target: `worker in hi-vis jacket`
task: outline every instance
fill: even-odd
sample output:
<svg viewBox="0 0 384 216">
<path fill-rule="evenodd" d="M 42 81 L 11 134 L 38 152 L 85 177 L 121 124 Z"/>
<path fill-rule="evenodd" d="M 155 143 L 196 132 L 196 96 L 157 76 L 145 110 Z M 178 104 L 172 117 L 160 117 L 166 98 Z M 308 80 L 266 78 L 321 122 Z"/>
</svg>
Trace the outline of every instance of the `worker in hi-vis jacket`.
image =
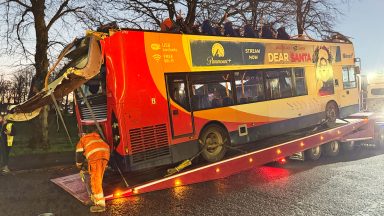
<svg viewBox="0 0 384 216">
<path fill-rule="evenodd" d="M 8 167 L 8 164 L 10 151 L 13 145 L 14 136 L 15 134 L 15 130 L 13 124 L 13 123 L 7 121 L 7 120 L 4 116 L 0 115 L 0 169 L 1 173 L 9 173 L 10 171 Z"/>
<path fill-rule="evenodd" d="M 94 205 L 90 207 L 90 212 L 101 212 L 105 211 L 106 207 L 103 191 L 102 185 L 104 172 L 107 166 L 110 156 L 110 148 L 108 144 L 101 139 L 100 135 L 96 132 L 91 132 L 93 133 L 83 134 L 78 143 L 76 147 L 76 166 L 81 169 L 85 158 L 88 162 L 88 171 L 90 175 L 91 193 L 91 200 L 93 201 Z"/>
</svg>

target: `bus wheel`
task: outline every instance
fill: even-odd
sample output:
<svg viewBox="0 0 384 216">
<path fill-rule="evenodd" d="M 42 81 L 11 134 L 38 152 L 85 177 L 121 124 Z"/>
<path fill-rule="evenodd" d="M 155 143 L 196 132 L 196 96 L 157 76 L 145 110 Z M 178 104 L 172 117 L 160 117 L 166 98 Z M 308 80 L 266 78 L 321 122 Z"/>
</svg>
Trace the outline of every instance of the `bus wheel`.
<svg viewBox="0 0 384 216">
<path fill-rule="evenodd" d="M 325 155 L 332 157 L 334 157 L 338 155 L 340 151 L 340 145 L 338 141 L 333 141 L 331 142 L 330 142 L 324 145 L 324 151 Z"/>
<path fill-rule="evenodd" d="M 226 152 L 226 149 L 225 144 L 229 141 L 228 136 L 226 130 L 221 127 L 217 125 L 211 125 L 206 128 L 201 135 L 200 139 L 202 143 L 201 143 L 203 150 L 202 148 L 202 153 L 201 153 L 204 159 L 209 162 L 216 162 L 222 160 Z"/>
<path fill-rule="evenodd" d="M 345 142 L 341 143 L 341 148 L 343 152 L 350 152 L 354 150 L 355 146 L 355 142 L 353 141 L 347 141 L 349 142 Z"/>
<path fill-rule="evenodd" d="M 326 123 L 327 127 L 334 127 L 336 124 L 336 120 L 338 117 L 338 109 L 337 104 L 333 102 L 329 102 L 326 107 L 325 113 L 326 117 Z"/>
<path fill-rule="evenodd" d="M 318 160 L 321 156 L 322 152 L 322 150 L 321 146 L 318 146 L 307 150 L 304 152 L 305 158 L 303 159 L 307 160 L 311 160 L 314 161 Z"/>
</svg>

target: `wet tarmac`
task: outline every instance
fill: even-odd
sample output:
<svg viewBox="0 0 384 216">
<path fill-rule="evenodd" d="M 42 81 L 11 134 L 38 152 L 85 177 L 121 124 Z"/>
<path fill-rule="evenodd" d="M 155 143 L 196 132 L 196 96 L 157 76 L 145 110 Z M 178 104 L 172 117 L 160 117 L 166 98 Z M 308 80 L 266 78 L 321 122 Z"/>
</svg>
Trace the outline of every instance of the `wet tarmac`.
<svg viewBox="0 0 384 216">
<path fill-rule="evenodd" d="M 107 203 L 107 211 L 101 215 L 384 215 L 384 156 L 383 151 L 372 149 L 356 150 L 350 155 L 343 155 L 336 158 L 324 158 L 315 162 L 309 162 L 291 161 L 283 166 L 267 165 L 223 179 L 188 186 L 184 186 L 150 193 L 132 197 L 113 200 Z M 56 215 L 91 215 L 86 207 L 70 195 L 49 181 L 50 179 L 74 173 L 75 169 L 69 166 L 62 166 L 53 168 L 24 171 L 18 171 L 6 176 L 0 176 L 0 215 L 38 215 L 42 213 L 50 212 Z"/>
</svg>

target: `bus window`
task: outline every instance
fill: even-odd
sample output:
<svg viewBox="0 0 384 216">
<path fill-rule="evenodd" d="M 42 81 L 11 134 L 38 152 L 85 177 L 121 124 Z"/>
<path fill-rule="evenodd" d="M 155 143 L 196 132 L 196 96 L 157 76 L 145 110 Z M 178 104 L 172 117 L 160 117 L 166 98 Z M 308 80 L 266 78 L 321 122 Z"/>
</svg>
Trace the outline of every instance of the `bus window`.
<svg viewBox="0 0 384 216">
<path fill-rule="evenodd" d="M 278 78 L 271 78 L 266 80 L 267 94 L 268 98 L 271 99 L 281 98 L 281 96 L 279 82 Z"/>
<path fill-rule="evenodd" d="M 354 67 L 350 67 L 349 70 L 349 79 L 351 88 L 355 88 L 356 86 L 356 77 Z"/>
<path fill-rule="evenodd" d="M 277 99 L 281 98 L 292 97 L 293 96 L 292 85 L 292 74 L 290 70 L 286 69 L 272 69 L 274 70 L 269 70 L 265 72 L 266 81 L 266 91 L 267 89 L 266 95 L 267 99 Z"/>
<path fill-rule="evenodd" d="M 264 85 L 262 73 L 255 71 L 244 71 L 242 72 L 235 72 L 235 82 L 236 86 L 237 102 L 239 104 L 250 103 L 264 100 L 265 98 L 264 89 Z"/>
<path fill-rule="evenodd" d="M 356 79 L 355 72 L 353 67 L 343 67 L 343 83 L 344 89 L 355 88 L 356 86 Z"/>
<path fill-rule="evenodd" d="M 220 107 L 233 105 L 233 97 L 231 85 L 230 80 L 230 73 L 221 74 L 205 74 L 193 75 L 191 76 L 192 88 L 192 105 L 194 110 L 199 110 Z"/>
<path fill-rule="evenodd" d="M 189 107 L 189 103 L 187 91 L 187 87 L 185 78 L 176 77 L 172 77 L 168 79 L 169 94 L 170 96 L 173 101 L 174 101 L 182 107 L 187 110 L 190 111 Z"/>
<path fill-rule="evenodd" d="M 307 94 L 307 90 L 306 86 L 305 77 L 304 68 L 295 68 L 294 70 L 295 78 L 296 92 L 296 96 L 308 95 Z"/>
</svg>

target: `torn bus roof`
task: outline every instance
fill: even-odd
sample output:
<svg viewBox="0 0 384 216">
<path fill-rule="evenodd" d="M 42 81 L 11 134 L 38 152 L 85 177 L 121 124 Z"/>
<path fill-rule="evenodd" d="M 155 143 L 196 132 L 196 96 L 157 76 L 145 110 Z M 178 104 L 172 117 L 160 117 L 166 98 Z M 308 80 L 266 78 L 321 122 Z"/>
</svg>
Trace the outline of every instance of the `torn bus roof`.
<svg viewBox="0 0 384 216">
<path fill-rule="evenodd" d="M 101 65 L 103 61 L 101 49 L 98 40 L 95 36 L 91 36 L 84 39 L 89 39 L 88 57 L 76 60 L 77 62 L 76 66 L 68 69 L 58 78 L 49 84 L 47 88 L 41 91 L 34 96 L 28 100 L 18 105 L 11 109 L 11 113 L 18 114 L 33 113 L 39 108 L 49 104 L 52 102 L 51 94 L 53 94 L 55 98 L 61 98 L 78 88 L 85 83 L 90 79 L 98 74 L 100 70 Z M 80 65 L 82 67 L 75 67 Z M 85 66 L 83 63 L 86 61 Z"/>
<path fill-rule="evenodd" d="M 31 120 L 32 119 L 39 115 L 41 108 L 39 108 L 29 113 L 10 113 L 5 116 L 5 119 L 8 120 L 18 122 Z"/>
<path fill-rule="evenodd" d="M 87 81 L 87 80 L 80 76 L 70 74 L 65 79 L 64 75 L 53 82 L 49 85 L 47 90 L 41 91 L 31 98 L 23 103 L 18 105 L 10 111 L 17 113 L 28 113 L 32 112 L 41 107 L 49 104 L 52 100 L 49 94 L 53 94 L 57 98 L 61 98 L 68 94 L 79 86 Z"/>
</svg>

